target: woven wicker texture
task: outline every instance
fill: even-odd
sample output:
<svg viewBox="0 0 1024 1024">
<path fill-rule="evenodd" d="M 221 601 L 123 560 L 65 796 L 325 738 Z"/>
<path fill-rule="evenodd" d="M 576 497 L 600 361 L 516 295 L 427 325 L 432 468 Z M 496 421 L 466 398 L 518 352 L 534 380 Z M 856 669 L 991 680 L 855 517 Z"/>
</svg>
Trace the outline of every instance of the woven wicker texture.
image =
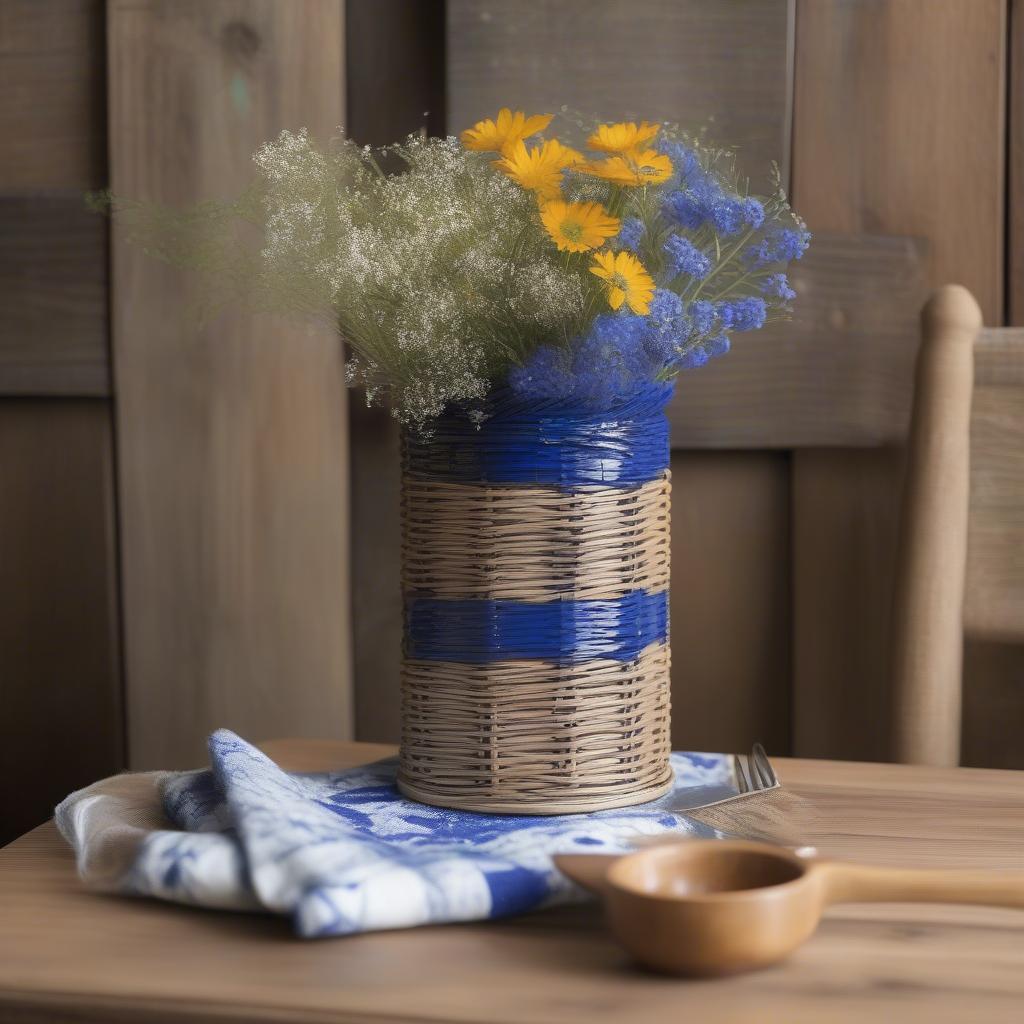
<svg viewBox="0 0 1024 1024">
<path fill-rule="evenodd" d="M 635 590 L 662 591 L 669 587 L 670 483 L 667 471 L 660 479 L 634 489 L 592 488 L 566 493 L 552 488 L 476 486 L 406 478 L 403 487 L 403 590 L 445 598 L 481 598 L 544 601 L 561 596 L 583 599 L 614 599 Z"/>
<path fill-rule="evenodd" d="M 664 793 L 671 786 L 670 735 L 669 647 L 664 643 L 651 646 L 634 662 L 603 660 L 565 668 L 535 661 L 513 661 L 482 665 L 441 662 L 408 661 L 404 664 L 401 752 L 398 784 L 403 793 L 422 802 L 477 811 L 541 815 L 591 811 L 644 802 Z"/>
<path fill-rule="evenodd" d="M 427 803 L 470 810 L 522 814 L 556 814 L 604 809 L 651 800 L 669 788 L 670 717 L 669 646 L 661 637 L 627 661 L 606 657 L 573 663 L 499 657 L 477 664 L 470 655 L 455 661 L 405 657 L 402 684 L 402 735 L 399 786 L 406 795 Z M 669 580 L 670 479 L 667 470 L 660 478 L 637 487 L 582 487 L 567 492 L 554 487 L 452 483 L 406 473 L 403 483 L 403 582 L 408 608 L 424 600 L 554 604 L 623 599 L 666 592 Z M 568 624 L 579 606 L 562 605 Z"/>
</svg>

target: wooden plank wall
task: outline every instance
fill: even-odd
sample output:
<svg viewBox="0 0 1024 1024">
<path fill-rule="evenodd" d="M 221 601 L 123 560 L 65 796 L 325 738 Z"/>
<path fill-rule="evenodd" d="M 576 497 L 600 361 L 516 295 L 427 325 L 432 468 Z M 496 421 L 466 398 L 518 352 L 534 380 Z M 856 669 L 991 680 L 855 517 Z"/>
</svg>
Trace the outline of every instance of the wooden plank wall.
<svg viewBox="0 0 1024 1024">
<path fill-rule="evenodd" d="M 384 407 L 367 408 L 361 392 L 355 392 L 349 401 L 351 486 L 353 676 L 355 680 L 355 728 L 358 739 L 372 741 L 397 741 L 399 734 L 399 662 L 402 639 L 402 612 L 400 596 L 400 506 L 399 434 L 396 422 Z M 445 134 L 445 4 L 439 0 L 377 0 L 372 4 L 358 1 L 347 6 L 347 133 L 362 145 L 385 145 L 422 129 L 435 136 Z"/>
<path fill-rule="evenodd" d="M 903 234 L 924 240 L 926 278 L 932 287 L 952 280 L 967 285 L 979 299 L 988 325 L 1002 323 L 1006 5 L 1004 0 L 800 0 L 797 9 L 795 101 L 793 136 L 793 201 L 815 231 Z M 805 756 L 884 758 L 888 755 L 887 651 L 901 463 L 899 450 L 859 448 L 848 450 L 800 450 L 793 460 L 795 753 Z M 968 657 L 965 675 L 968 695 L 987 671 Z"/>
<path fill-rule="evenodd" d="M 448 7 L 448 114 L 450 130 L 458 130 L 506 105 L 533 111 L 569 108 L 610 117 L 645 116 L 707 126 L 712 137 L 740 142 L 751 177 L 764 188 L 772 162 L 787 166 L 790 103 L 792 6 L 787 0 L 740 0 L 727 4 L 690 0 L 615 0 L 597 5 L 581 0 L 538 0 L 513 6 L 487 0 L 450 0 Z M 788 455 L 783 451 L 699 452 L 679 450 L 673 454 L 673 592 L 672 605 L 674 740 L 677 745 L 707 748 L 743 746 L 760 737 L 776 752 L 788 750 L 790 653 L 788 614 L 790 588 Z M 697 374 L 681 382 L 677 409 L 685 409 L 691 391 L 699 397 L 703 382 Z M 677 430 L 673 446 L 684 445 Z"/>
<path fill-rule="evenodd" d="M 56 802 L 70 791 L 124 765 L 116 576 L 112 411 L 109 401 L 106 224 L 85 210 L 82 192 L 106 185 L 104 12 L 102 0 L 9 0 L 0 6 L 0 328 L 0 844 L 44 820 Z"/>
<path fill-rule="evenodd" d="M 132 767 L 184 767 L 202 761 L 207 732 L 226 725 L 257 741 L 272 735 L 351 736 L 346 407 L 340 346 L 333 330 L 234 310 L 201 325 L 189 301 L 188 280 L 122 242 L 115 219 L 113 242 L 113 341 L 118 420 L 129 753 Z M 108 19 L 111 179 L 115 193 L 176 205 L 236 193 L 252 176 L 250 154 L 285 126 L 328 138 L 343 120 L 343 4 L 337 0 L 109 0 Z"/>
</svg>

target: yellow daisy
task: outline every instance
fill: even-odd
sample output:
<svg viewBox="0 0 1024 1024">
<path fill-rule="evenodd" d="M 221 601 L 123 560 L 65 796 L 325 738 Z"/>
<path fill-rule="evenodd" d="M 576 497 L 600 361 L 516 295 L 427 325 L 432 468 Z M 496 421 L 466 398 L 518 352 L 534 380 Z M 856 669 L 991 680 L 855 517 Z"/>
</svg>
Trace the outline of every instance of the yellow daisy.
<svg viewBox="0 0 1024 1024">
<path fill-rule="evenodd" d="M 643 121 L 639 126 L 632 122 L 598 126 L 596 131 L 587 139 L 588 148 L 611 153 L 624 153 L 638 150 L 641 145 L 649 142 L 657 136 L 660 126 Z"/>
<path fill-rule="evenodd" d="M 536 192 L 540 200 L 561 198 L 562 170 L 583 161 L 582 154 L 552 139 L 528 150 L 522 141 L 518 141 L 505 156 L 494 162 L 494 166 L 506 174 L 524 188 Z"/>
<path fill-rule="evenodd" d="M 670 159 L 666 156 L 649 149 L 639 153 L 629 153 L 608 158 L 598 162 L 586 162 L 575 168 L 582 173 L 605 179 L 619 185 L 636 186 L 663 182 L 671 176 L 673 169 Z"/>
<path fill-rule="evenodd" d="M 613 310 L 618 310 L 625 301 L 633 312 L 639 315 L 647 315 L 655 287 L 654 281 L 637 258 L 624 250 L 617 253 L 603 251 L 595 254 L 591 272 L 605 281 L 609 304 Z"/>
<path fill-rule="evenodd" d="M 567 203 L 558 199 L 546 203 L 541 210 L 542 222 L 559 250 L 579 253 L 600 247 L 609 238 L 617 234 L 620 227 L 620 220 L 608 214 L 604 207 L 594 202 L 579 202 Z"/>
<path fill-rule="evenodd" d="M 554 117 L 550 114 L 527 116 L 521 111 L 512 112 L 509 108 L 502 108 L 495 120 L 487 119 L 477 122 L 474 127 L 461 132 L 461 141 L 468 150 L 507 153 L 516 143 L 545 129 Z"/>
</svg>

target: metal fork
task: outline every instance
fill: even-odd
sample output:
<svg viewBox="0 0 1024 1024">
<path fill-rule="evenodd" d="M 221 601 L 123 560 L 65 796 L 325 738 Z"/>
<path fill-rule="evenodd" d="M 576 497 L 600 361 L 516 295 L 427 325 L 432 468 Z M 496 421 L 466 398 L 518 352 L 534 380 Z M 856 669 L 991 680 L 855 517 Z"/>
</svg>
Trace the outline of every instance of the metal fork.
<svg viewBox="0 0 1024 1024">
<path fill-rule="evenodd" d="M 749 755 L 733 755 L 733 770 L 738 791 L 737 795 L 726 799 L 733 800 L 775 788 L 781 785 L 763 747 L 760 743 L 755 743 Z"/>
</svg>

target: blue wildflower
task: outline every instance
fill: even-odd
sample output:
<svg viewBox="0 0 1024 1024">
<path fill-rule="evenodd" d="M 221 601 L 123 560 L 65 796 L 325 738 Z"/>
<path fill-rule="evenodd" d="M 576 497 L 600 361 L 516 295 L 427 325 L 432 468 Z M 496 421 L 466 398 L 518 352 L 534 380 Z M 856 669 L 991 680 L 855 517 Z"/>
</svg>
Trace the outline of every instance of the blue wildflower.
<svg viewBox="0 0 1024 1024">
<path fill-rule="evenodd" d="M 747 250 L 744 256 L 747 263 L 755 267 L 760 267 L 775 263 L 782 263 L 800 259 L 810 243 L 810 233 L 802 228 L 776 228 L 768 232 L 758 243 Z"/>
<path fill-rule="evenodd" d="M 656 145 L 657 151 L 669 157 L 672 162 L 674 168 L 682 180 L 688 179 L 696 172 L 700 170 L 700 162 L 697 154 L 683 143 L 675 140 L 661 139 Z"/>
<path fill-rule="evenodd" d="M 662 205 L 662 212 L 665 217 L 688 229 L 695 230 L 701 227 L 706 218 L 704 207 L 700 198 L 691 189 L 671 191 L 664 199 Z"/>
<path fill-rule="evenodd" d="M 728 301 L 719 302 L 716 307 L 716 311 L 723 325 L 727 329 L 741 331 L 758 329 L 764 324 L 767 311 L 766 303 L 763 299 L 756 297 L 749 297 Z"/>
<path fill-rule="evenodd" d="M 652 380 L 658 369 L 644 345 L 647 321 L 644 316 L 604 314 L 596 318 L 590 330 L 578 346 L 573 363 L 577 395 L 585 401 L 599 407 L 607 406 L 616 400 L 632 396 L 643 382 Z"/>
<path fill-rule="evenodd" d="M 786 301 L 792 300 L 796 297 L 796 293 L 789 285 L 788 279 L 786 273 L 776 273 L 770 275 L 762 282 L 761 287 L 762 292 Z"/>
<path fill-rule="evenodd" d="M 663 246 L 663 250 L 668 259 L 672 279 L 684 273 L 696 279 L 702 279 L 711 271 L 711 258 L 698 248 L 688 239 L 683 236 L 674 234 L 667 239 Z"/>
<path fill-rule="evenodd" d="M 659 288 L 655 290 L 648 313 L 644 338 L 644 348 L 656 373 L 672 363 L 689 332 L 689 321 L 685 313 L 682 299 L 673 291 Z"/>
<path fill-rule="evenodd" d="M 622 223 L 618 234 L 611 242 L 618 248 L 622 248 L 637 252 L 644 232 L 644 226 L 640 218 L 626 218 Z"/>
<path fill-rule="evenodd" d="M 707 204 L 707 216 L 715 228 L 721 235 L 728 236 L 736 235 L 742 230 L 744 223 L 744 202 L 737 196 L 729 195 L 718 189 L 717 194 L 712 195 Z"/>
<path fill-rule="evenodd" d="M 724 334 L 720 334 L 709 339 L 704 343 L 704 347 L 707 352 L 709 357 L 715 357 L 724 355 L 730 351 L 730 340 L 728 336 Z"/>
<path fill-rule="evenodd" d="M 678 294 L 668 289 L 656 288 L 649 307 L 648 314 L 653 321 L 660 322 L 670 322 L 684 315 L 683 301 Z"/>
<path fill-rule="evenodd" d="M 696 333 L 700 335 L 705 335 L 711 331 L 715 316 L 715 305 L 709 300 L 698 300 L 690 303 L 688 312 Z"/>
<path fill-rule="evenodd" d="M 691 369 L 698 368 L 706 364 L 710 358 L 703 346 L 699 345 L 680 356 L 676 363 L 677 366 L 682 369 Z"/>
<path fill-rule="evenodd" d="M 542 345 L 537 348 L 523 365 L 511 367 L 508 374 L 508 383 L 513 392 L 524 399 L 534 400 L 566 399 L 574 393 L 575 382 L 567 350 L 548 345 Z"/>
<path fill-rule="evenodd" d="M 742 201 L 743 209 L 743 220 L 750 227 L 755 229 L 761 227 L 765 218 L 765 211 L 762 203 L 754 197 L 747 197 Z"/>
</svg>

